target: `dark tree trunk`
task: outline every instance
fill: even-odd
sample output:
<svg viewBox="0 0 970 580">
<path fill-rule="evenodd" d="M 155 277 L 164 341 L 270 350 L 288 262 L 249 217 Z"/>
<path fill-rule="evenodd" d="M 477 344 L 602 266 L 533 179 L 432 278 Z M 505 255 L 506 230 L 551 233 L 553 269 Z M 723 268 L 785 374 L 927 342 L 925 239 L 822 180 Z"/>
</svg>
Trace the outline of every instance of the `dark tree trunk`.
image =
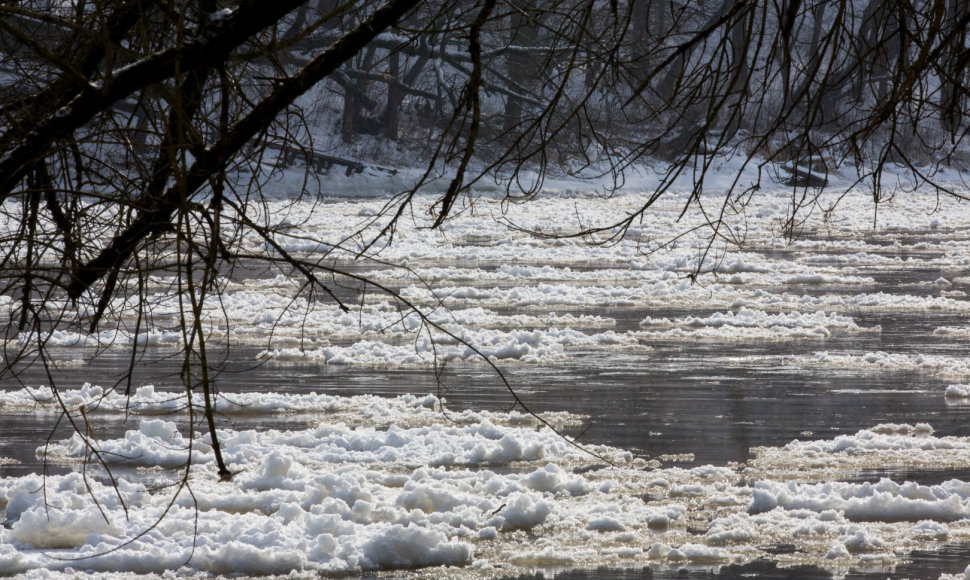
<svg viewBox="0 0 970 580">
<path fill-rule="evenodd" d="M 945 66 L 941 81 L 942 85 L 941 97 L 942 125 L 952 136 L 957 134 L 963 122 L 967 88 L 966 83 L 968 60 L 963 48 L 966 42 L 967 32 L 965 28 L 960 28 L 958 33 L 953 36 L 947 48 L 944 60 Z M 957 21 L 970 10 L 970 0 L 948 0 L 946 19 L 949 24 Z"/>
<path fill-rule="evenodd" d="M 404 91 L 401 85 L 400 70 L 400 56 L 397 52 L 389 56 L 389 81 L 386 107 L 383 117 L 384 122 L 382 128 L 383 135 L 389 139 L 396 141 L 399 137 L 399 129 L 401 110 L 404 98 Z"/>
<path fill-rule="evenodd" d="M 376 125 L 373 118 L 364 118 L 364 105 L 368 80 L 363 75 L 351 78 L 351 85 L 345 87 L 343 112 L 341 126 L 341 137 L 344 143 L 350 143 L 356 135 L 364 133 L 377 134 Z M 370 70 L 374 60 L 376 52 L 376 48 L 370 45 L 366 50 L 359 68 L 363 70 Z"/>
<path fill-rule="evenodd" d="M 513 82 L 512 91 L 519 94 L 527 94 L 535 87 L 537 78 L 540 73 L 538 59 L 534 52 L 527 49 L 538 46 L 539 32 L 538 27 L 534 19 L 536 15 L 523 12 L 524 8 L 520 8 L 509 17 L 512 31 L 511 41 L 512 49 L 507 60 L 508 77 Z M 522 99 L 512 95 L 508 95 L 504 114 L 503 133 L 508 134 L 522 122 L 523 104 Z"/>
</svg>

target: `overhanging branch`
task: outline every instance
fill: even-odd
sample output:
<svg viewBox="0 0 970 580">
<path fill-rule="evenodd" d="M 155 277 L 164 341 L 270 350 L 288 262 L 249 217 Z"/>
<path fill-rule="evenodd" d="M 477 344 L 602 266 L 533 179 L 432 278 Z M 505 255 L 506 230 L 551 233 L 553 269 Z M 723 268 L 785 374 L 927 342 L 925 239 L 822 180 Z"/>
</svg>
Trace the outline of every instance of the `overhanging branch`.
<svg viewBox="0 0 970 580">
<path fill-rule="evenodd" d="M 125 230 L 118 235 L 93 259 L 79 268 L 68 285 L 68 296 L 76 300 L 97 280 L 114 267 L 130 258 L 140 242 L 150 235 L 167 227 L 184 194 L 190 196 L 206 185 L 212 176 L 251 139 L 264 129 L 287 107 L 297 98 L 330 74 L 365 47 L 374 37 L 403 18 L 421 0 L 392 0 L 378 9 L 373 14 L 315 58 L 295 75 L 280 79 L 273 91 L 213 144 L 202 151 L 187 173 L 183 184 L 170 187 L 162 197 L 156 207 L 142 212 Z"/>
</svg>

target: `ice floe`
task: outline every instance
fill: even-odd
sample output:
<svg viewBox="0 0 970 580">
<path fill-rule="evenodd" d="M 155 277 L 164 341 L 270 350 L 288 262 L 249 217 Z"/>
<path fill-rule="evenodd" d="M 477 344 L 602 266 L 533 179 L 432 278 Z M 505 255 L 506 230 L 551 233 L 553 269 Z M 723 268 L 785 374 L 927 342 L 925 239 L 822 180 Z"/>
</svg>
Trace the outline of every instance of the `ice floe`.
<svg viewBox="0 0 970 580">
<path fill-rule="evenodd" d="M 675 467 L 691 454 L 640 457 L 633 451 L 594 445 L 587 454 L 522 412 L 450 411 L 432 395 L 338 397 L 308 393 L 220 393 L 215 405 L 220 417 L 286 416 L 288 428 L 219 428 L 233 480 L 220 483 L 213 469 L 211 440 L 190 427 L 186 397 L 161 382 L 124 392 L 91 384 L 57 390 L 4 387 L 0 407 L 4 413 L 84 416 L 112 424 L 108 434 L 96 428 L 84 435 L 99 453 L 92 458 L 81 435 L 53 440 L 37 452 L 72 473 L 0 478 L 5 524 L 0 530 L 0 572 L 42 577 L 87 570 L 119 578 L 135 573 L 165 575 L 334 575 L 442 566 L 429 575 L 477 578 L 568 567 L 705 567 L 769 560 L 784 565 L 815 565 L 839 573 L 862 568 L 890 572 L 912 552 L 970 540 L 970 486 L 957 478 L 930 485 L 891 478 L 891 473 L 970 468 L 970 437 L 938 436 L 924 424 L 881 424 L 852 433 L 755 449 L 745 464 Z M 681 215 L 690 190 L 672 191 L 613 243 L 588 245 L 589 239 L 544 237 L 627 219 L 642 206 L 646 180 L 608 199 L 583 191 L 550 190 L 529 204 L 503 204 L 499 196 L 483 195 L 439 232 L 427 229 L 432 196 L 417 195 L 413 220 L 402 222 L 394 242 L 366 260 L 354 255 L 383 224 L 387 197 L 296 203 L 282 195 L 268 199 L 257 221 L 277 228 L 277 246 L 321 265 L 321 270 L 362 273 L 398 292 L 403 300 L 351 287 L 351 313 L 304 291 L 299 275 L 283 271 L 236 272 L 204 306 L 204 322 L 213 340 L 242 345 L 267 365 L 299 363 L 399 367 L 439 362 L 565 365 L 585 356 L 630 368 L 669 363 L 655 354 L 700 339 L 704 346 L 741 341 L 784 342 L 778 353 L 740 356 L 730 353 L 670 362 L 691 370 L 702 364 L 733 369 L 816 369 L 874 376 L 902 371 L 955 381 L 937 396 L 957 405 L 969 398 L 970 366 L 960 353 L 896 351 L 873 340 L 853 350 L 837 340 L 879 338 L 886 317 L 946 315 L 933 335 L 958 345 L 970 335 L 960 323 L 970 312 L 965 202 L 900 195 L 881 207 L 874 227 L 870 195 L 823 195 L 798 231 L 785 232 L 791 198 L 766 190 L 743 212 L 726 216 L 722 234 L 738 244 L 713 238 L 696 211 Z M 41 338 L 58 353 L 61 370 L 83 364 L 83 349 L 144 345 L 166 356 L 182 345 L 175 278 L 146 277 L 145 317 L 135 333 L 137 313 L 124 300 L 110 304 L 121 324 L 93 334 L 81 331 L 93 305 L 78 305 L 79 324 Z M 246 236 L 239 251 L 272 256 L 277 251 L 258 236 Z M 547 412 L 544 417 L 559 428 L 580 431 L 581 416 Z M 0 314 L 7 316 L 19 306 L 13 297 L 0 294 Z M 13 349 L 42 337 L 6 336 Z M 123 477 L 110 486 L 99 460 Z"/>
<path fill-rule="evenodd" d="M 881 332 L 868 318 L 888 313 L 939 313 L 962 317 L 970 313 L 962 272 L 969 262 L 961 248 L 967 232 L 958 218 L 965 204 L 913 196 L 882 206 L 878 228 L 872 230 L 870 196 L 822 194 L 816 205 L 826 208 L 838 201 L 838 211 L 806 215 L 802 231 L 787 240 L 778 226 L 788 217 L 790 199 L 777 190 L 760 192 L 743 212 L 726 217 L 725 227 L 744 230 L 736 244 L 710 237 L 699 212 L 684 212 L 680 192 L 661 199 L 615 243 L 590 245 L 584 239 L 547 237 L 593 224 L 621 221 L 642 207 L 642 195 L 635 185 L 608 198 L 560 183 L 533 203 L 508 205 L 484 191 L 472 211 L 460 214 L 441 231 L 426 229 L 432 195 L 415 195 L 413 220 L 400 224 L 393 243 L 368 256 L 357 256 L 365 240 L 385 223 L 386 196 L 296 201 L 273 195 L 252 219 L 278 227 L 280 247 L 320 264 L 338 286 L 348 282 L 339 272 L 364 275 L 400 293 L 400 301 L 369 288 L 347 313 L 329 301 L 306 293 L 299 274 L 271 268 L 242 269 L 206 301 L 201 312 L 210 340 L 244 346 L 260 360 L 371 366 L 412 366 L 437 361 L 474 362 L 481 354 L 492 361 L 550 364 L 580 352 L 602 354 L 641 352 L 663 341 L 826 341 L 847 335 Z M 122 319 L 94 334 L 81 331 L 94 306 L 81 301 L 77 327 L 59 327 L 46 336 L 8 336 L 8 347 L 24 347 L 43 339 L 49 348 L 67 350 L 140 346 L 161 350 L 181 347 L 184 334 L 178 329 L 178 283 L 176 277 L 146 276 L 142 318 L 137 324 L 134 304 L 119 300 L 109 305 Z M 870 364 L 885 369 L 909 367 L 947 371 L 948 365 L 888 360 Z M 246 252 L 273 254 L 256 235 L 239 241 Z M 968 336 L 961 326 L 939 326 L 937 334 L 959 340 Z M 857 364 L 831 349 L 812 347 L 828 354 L 827 365 Z M 881 282 L 887 269 L 907 276 L 889 289 Z M 19 306 L 10 296 L 0 296 L 0 310 L 8 313 Z M 65 354 L 56 363 L 62 366 L 79 357 Z M 350 227 L 363 228 L 359 237 L 346 237 Z M 965 375 L 960 365 L 946 376 Z M 472 349 L 455 340 L 449 333 L 467 340 Z M 819 357 L 808 357 L 806 364 L 821 364 Z M 52 307 L 74 308 L 54 301 Z M 430 331 L 436 324 L 448 332 Z"/>
<path fill-rule="evenodd" d="M 838 481 L 868 468 L 970 466 L 970 437 L 937 437 L 928 425 L 884 424 L 854 434 L 758 449 L 748 465 L 677 468 L 601 445 L 581 450 L 525 414 L 493 412 L 443 413 L 441 400 L 429 395 L 396 397 L 256 394 L 222 402 L 224 412 L 298 412 L 308 426 L 302 429 L 223 430 L 222 450 L 235 477 L 220 482 L 211 463 L 208 436 L 189 432 L 176 394 L 145 386 L 133 393 L 133 409 L 172 412 L 163 417 L 144 417 L 121 437 L 93 440 L 103 462 L 114 470 L 137 467 L 151 477 L 122 478 L 112 487 L 96 465 L 64 475 L 0 478 L 0 501 L 7 525 L 0 530 L 0 566 L 8 572 L 84 570 L 109 573 L 249 574 L 336 573 L 443 566 L 450 577 L 472 577 L 545 567 L 716 566 L 768 557 L 793 565 L 894 567 L 908 552 L 946 542 L 970 540 L 970 484 L 956 480 L 927 485 L 884 478 L 869 482 Z M 90 417 L 125 417 L 124 396 L 89 384 L 60 396 L 72 414 L 91 404 Z M 38 387 L 2 394 L 3 407 L 44 412 L 55 404 L 50 390 Z M 89 456 L 79 435 L 38 448 L 51 461 L 72 464 Z M 773 542 L 796 546 L 782 555 L 768 553 Z M 563 427 L 581 418 L 562 413 L 551 418 Z M 183 466 L 191 451 L 196 462 L 187 474 Z"/>
</svg>

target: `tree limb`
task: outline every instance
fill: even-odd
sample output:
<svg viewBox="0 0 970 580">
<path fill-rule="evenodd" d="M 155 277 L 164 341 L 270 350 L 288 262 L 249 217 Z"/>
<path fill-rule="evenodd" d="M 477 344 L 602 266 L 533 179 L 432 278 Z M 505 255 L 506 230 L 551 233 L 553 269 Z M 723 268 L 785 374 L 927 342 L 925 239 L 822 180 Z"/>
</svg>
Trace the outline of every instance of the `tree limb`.
<svg viewBox="0 0 970 580">
<path fill-rule="evenodd" d="M 266 128 L 293 101 L 364 48 L 373 37 L 397 22 L 421 0 L 390 0 L 352 30 L 315 58 L 295 75 L 280 79 L 273 91 L 213 144 L 202 151 L 187 173 L 183 184 L 170 187 L 161 198 L 157 206 L 142 212 L 127 228 L 113 239 L 97 256 L 77 270 L 68 287 L 68 297 L 76 299 L 109 270 L 132 256 L 138 244 L 152 233 L 165 229 L 170 223 L 172 214 L 179 206 L 183 195 L 190 196 L 207 184 L 209 179 L 219 171 L 230 158 L 258 133 Z"/>
</svg>

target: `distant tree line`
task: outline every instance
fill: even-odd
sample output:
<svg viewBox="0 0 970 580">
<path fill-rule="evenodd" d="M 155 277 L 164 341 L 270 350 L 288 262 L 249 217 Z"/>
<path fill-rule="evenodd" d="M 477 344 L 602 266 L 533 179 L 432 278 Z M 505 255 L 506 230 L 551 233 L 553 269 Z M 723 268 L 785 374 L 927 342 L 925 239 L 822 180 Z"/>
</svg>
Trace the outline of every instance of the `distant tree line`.
<svg viewBox="0 0 970 580">
<path fill-rule="evenodd" d="M 880 201 L 883 170 L 891 164 L 908 169 L 917 182 L 931 184 L 941 166 L 967 168 L 969 0 L 911 2 L 867 0 L 534 0 L 389 0 L 385 3 L 335 0 L 164 0 L 20 0 L 0 5 L 0 220 L 7 224 L 0 240 L 0 292 L 15 303 L 5 329 L 4 375 L 46 360 L 46 338 L 54 328 L 72 328 L 90 332 L 134 313 L 135 329 L 150 323 L 150 313 L 141 306 L 147 274 L 174 276 L 173 291 L 183 293 L 184 383 L 204 395 L 205 417 L 215 440 L 202 312 L 206 300 L 216 300 L 231 268 L 242 259 L 277 261 L 306 279 L 309 289 L 339 303 L 325 279 L 368 281 L 318 257 L 292 256 L 275 243 L 273 225 L 254 219 L 264 195 L 265 165 L 291 149 L 314 149 L 313 138 L 330 132 L 349 145 L 364 138 L 396 143 L 419 159 L 428 179 L 443 177 L 448 185 L 433 207 L 435 227 L 445 223 L 460 198 L 482 178 L 496 179 L 518 197 L 538 194 L 545 175 L 611 176 L 619 188 L 629 167 L 645 162 L 661 169 L 661 185 L 643 198 L 642 213 L 683 173 L 694 181 L 693 201 L 712 195 L 728 204 L 754 190 L 705 193 L 704 180 L 717 157 L 732 153 L 772 177 L 776 166 L 786 166 L 791 186 L 808 193 L 839 167 L 854 173 Z M 238 241 L 245 235 L 262 236 L 273 255 L 245 255 Z M 418 187 L 388 204 L 389 237 Z M 619 236 L 634 216 L 603 230 Z"/>
</svg>

